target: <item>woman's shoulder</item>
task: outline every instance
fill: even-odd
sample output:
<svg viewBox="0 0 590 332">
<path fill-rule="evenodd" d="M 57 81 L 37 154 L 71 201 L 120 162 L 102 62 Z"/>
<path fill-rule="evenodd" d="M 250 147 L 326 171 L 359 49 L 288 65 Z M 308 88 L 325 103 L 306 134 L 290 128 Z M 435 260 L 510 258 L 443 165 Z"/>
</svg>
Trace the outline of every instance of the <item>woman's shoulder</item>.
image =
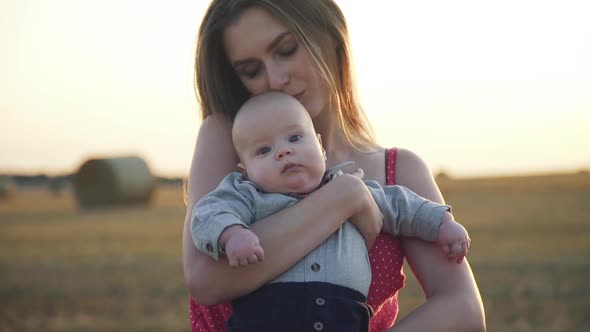
<svg viewBox="0 0 590 332">
<path fill-rule="evenodd" d="M 231 133 L 232 125 L 231 120 L 224 116 L 220 114 L 212 114 L 203 119 L 201 124 L 199 128 L 199 137 L 204 136 L 216 135 L 216 136 L 231 140 Z"/>
<path fill-rule="evenodd" d="M 231 134 L 231 121 L 220 115 L 210 115 L 202 121 L 198 132 L 194 155 L 195 160 L 200 158 L 198 157 L 205 156 L 205 161 L 212 161 L 208 158 L 216 157 L 213 160 L 221 159 L 220 162 L 226 161 L 227 162 L 231 161 L 232 168 L 229 170 L 234 170 L 237 162 L 235 162 L 237 155 L 233 146 Z"/>
<path fill-rule="evenodd" d="M 231 133 L 232 127 L 231 121 L 223 116 L 214 114 L 205 118 L 200 125 L 197 137 L 195 156 L 196 156 L 202 152 L 206 152 L 212 150 L 215 154 L 224 153 L 230 155 L 234 155 L 236 154 L 233 146 Z"/>
<path fill-rule="evenodd" d="M 441 198 L 440 193 L 429 168 L 424 160 L 419 155 L 412 151 L 404 148 L 397 148 L 396 173 L 396 184 L 397 184 L 407 187 L 422 196 L 432 200 L 437 200 Z"/>
<path fill-rule="evenodd" d="M 194 204 L 202 196 L 216 188 L 222 179 L 231 172 L 236 170 L 236 166 L 238 162 L 238 158 L 232 143 L 231 136 L 231 123 L 220 116 L 211 115 L 202 121 L 198 134 L 189 175 L 188 187 L 190 204 Z"/>
<path fill-rule="evenodd" d="M 408 170 L 414 169 L 417 167 L 421 169 L 428 168 L 424 161 L 419 155 L 412 151 L 408 149 L 404 148 L 396 148 L 396 153 L 398 172 L 405 171 L 406 174 Z"/>
</svg>

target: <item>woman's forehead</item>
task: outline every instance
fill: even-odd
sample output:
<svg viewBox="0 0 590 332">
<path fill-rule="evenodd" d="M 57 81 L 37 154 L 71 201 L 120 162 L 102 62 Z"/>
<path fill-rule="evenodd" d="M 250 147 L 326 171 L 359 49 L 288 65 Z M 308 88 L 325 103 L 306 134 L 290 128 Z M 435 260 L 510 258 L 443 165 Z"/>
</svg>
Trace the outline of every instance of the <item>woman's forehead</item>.
<svg viewBox="0 0 590 332">
<path fill-rule="evenodd" d="M 227 54 L 230 59 L 235 59 L 240 57 L 249 55 L 250 53 L 265 50 L 270 47 L 277 37 L 289 32 L 287 26 L 279 19 L 273 15 L 267 10 L 259 6 L 254 6 L 246 9 L 230 24 L 223 30 L 223 43 Z"/>
</svg>

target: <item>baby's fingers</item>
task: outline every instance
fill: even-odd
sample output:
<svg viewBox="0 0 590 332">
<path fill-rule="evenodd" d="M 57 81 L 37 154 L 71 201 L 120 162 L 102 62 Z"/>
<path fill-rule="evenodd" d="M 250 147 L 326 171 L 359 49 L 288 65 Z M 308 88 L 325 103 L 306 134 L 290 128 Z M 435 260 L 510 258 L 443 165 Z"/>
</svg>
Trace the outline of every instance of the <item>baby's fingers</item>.
<svg viewBox="0 0 590 332">
<path fill-rule="evenodd" d="M 257 255 L 255 254 L 253 254 L 248 257 L 247 258 L 247 264 L 253 264 L 258 262 L 259 261 Z"/>
<path fill-rule="evenodd" d="M 255 254 L 258 260 L 258 261 L 262 261 L 264 258 L 264 251 L 262 247 L 258 246 L 255 250 Z"/>
<path fill-rule="evenodd" d="M 239 261 L 239 266 L 244 266 L 248 265 L 248 262 L 249 258 L 247 257 L 245 258 L 240 258 Z"/>
<path fill-rule="evenodd" d="M 228 255 L 229 265 L 232 267 L 238 267 L 239 265 L 239 260 L 234 256 L 232 256 Z"/>
<path fill-rule="evenodd" d="M 463 255 L 465 255 L 465 247 L 464 242 L 456 242 L 452 244 L 450 251 L 449 256 L 453 257 L 457 257 Z"/>
<path fill-rule="evenodd" d="M 457 263 L 461 263 L 466 255 L 468 250 L 469 244 L 468 242 L 457 242 L 450 245 L 449 254 L 448 252 L 447 257 L 450 259 L 455 259 Z"/>
</svg>

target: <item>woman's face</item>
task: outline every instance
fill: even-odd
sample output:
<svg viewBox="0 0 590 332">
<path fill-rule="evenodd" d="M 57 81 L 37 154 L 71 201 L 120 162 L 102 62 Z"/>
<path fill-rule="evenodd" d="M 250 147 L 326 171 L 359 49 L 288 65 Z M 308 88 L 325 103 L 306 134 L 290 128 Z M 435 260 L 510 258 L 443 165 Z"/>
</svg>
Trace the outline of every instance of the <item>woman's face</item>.
<svg viewBox="0 0 590 332">
<path fill-rule="evenodd" d="M 281 91 L 294 97 L 302 103 L 313 118 L 322 112 L 328 104 L 329 96 L 328 88 L 316 73 L 314 62 L 306 48 L 299 44 L 295 37 L 282 22 L 265 9 L 258 6 L 254 6 L 247 9 L 231 24 L 225 28 L 223 36 L 223 44 L 230 63 L 246 88 L 254 95 L 269 91 Z"/>
</svg>

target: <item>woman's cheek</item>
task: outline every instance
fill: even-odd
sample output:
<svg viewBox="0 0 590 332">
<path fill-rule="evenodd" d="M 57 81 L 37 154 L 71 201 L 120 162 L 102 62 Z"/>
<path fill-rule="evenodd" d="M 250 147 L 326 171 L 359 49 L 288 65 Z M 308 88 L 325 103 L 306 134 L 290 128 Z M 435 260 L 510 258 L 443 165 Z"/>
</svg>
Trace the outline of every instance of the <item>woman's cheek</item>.
<svg viewBox="0 0 590 332">
<path fill-rule="evenodd" d="M 315 98 L 310 98 L 310 100 L 306 103 L 307 105 L 304 104 L 310 115 L 313 118 L 317 117 L 326 107 L 326 103 L 322 97 L 322 96 L 317 95 L 313 97 Z"/>
<path fill-rule="evenodd" d="M 245 79 L 241 79 L 241 81 L 245 88 L 249 91 L 251 95 L 256 95 L 265 92 L 267 92 L 263 90 L 263 83 L 258 80 Z"/>
</svg>

